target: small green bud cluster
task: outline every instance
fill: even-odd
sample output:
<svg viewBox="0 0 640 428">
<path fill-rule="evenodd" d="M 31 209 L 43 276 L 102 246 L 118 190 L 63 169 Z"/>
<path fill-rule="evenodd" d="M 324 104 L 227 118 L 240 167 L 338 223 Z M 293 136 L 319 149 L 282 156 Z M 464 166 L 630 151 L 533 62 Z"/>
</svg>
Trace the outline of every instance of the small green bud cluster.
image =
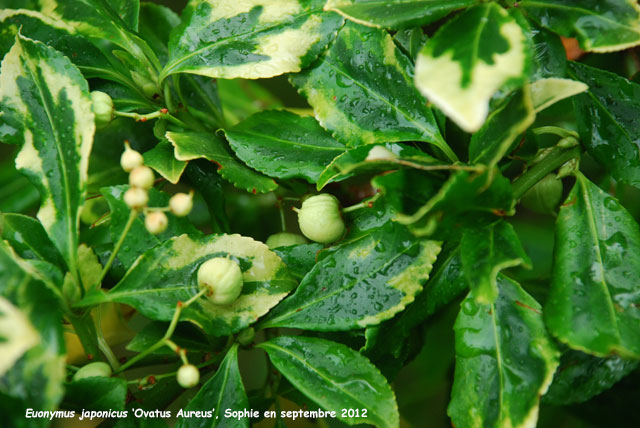
<svg viewBox="0 0 640 428">
<path fill-rule="evenodd" d="M 153 186 L 155 178 L 152 170 L 148 167 L 144 165 L 144 159 L 141 153 L 131 148 L 128 142 L 125 140 L 125 150 L 121 156 L 120 163 L 124 171 L 129 172 L 129 180 L 130 188 L 124 193 L 124 202 L 132 209 L 138 211 L 145 210 L 145 226 L 148 232 L 155 235 L 163 233 L 168 228 L 168 219 L 162 208 L 158 209 L 150 209 L 147 207 L 149 200 L 148 192 Z M 182 217 L 186 216 L 191 212 L 193 205 L 193 191 L 188 194 L 184 193 L 177 193 L 170 199 L 168 210 L 178 217 Z"/>
<path fill-rule="evenodd" d="M 114 110 L 115 112 L 113 101 L 109 95 L 100 91 L 91 91 L 92 108 L 95 118 L 95 124 L 98 129 L 106 127 L 114 118 Z"/>
</svg>

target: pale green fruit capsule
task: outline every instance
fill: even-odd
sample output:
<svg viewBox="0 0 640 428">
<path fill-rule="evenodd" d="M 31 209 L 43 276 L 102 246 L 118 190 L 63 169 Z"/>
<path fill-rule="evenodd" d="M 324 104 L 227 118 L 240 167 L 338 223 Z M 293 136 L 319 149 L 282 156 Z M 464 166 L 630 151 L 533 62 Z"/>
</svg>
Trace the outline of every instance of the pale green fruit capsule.
<svg viewBox="0 0 640 428">
<path fill-rule="evenodd" d="M 169 203 L 169 207 L 171 212 L 178 217 L 184 217 L 188 215 L 191 211 L 193 207 L 193 196 L 190 194 L 178 193 L 171 197 Z"/>
<path fill-rule="evenodd" d="M 191 364 L 183 364 L 179 369 L 177 373 L 177 381 L 180 386 L 186 389 L 194 387 L 198 384 L 200 377 L 199 369 L 195 366 Z"/>
<path fill-rule="evenodd" d="M 126 148 L 122 155 L 120 160 L 121 166 L 125 172 L 130 172 L 134 169 L 138 167 L 143 165 L 144 161 L 142 154 L 135 150 L 131 148 L 129 144 L 125 143 Z"/>
<path fill-rule="evenodd" d="M 340 212 L 339 202 L 333 195 L 327 194 L 320 194 L 308 198 L 303 202 L 300 210 L 298 210 L 298 220 L 301 231 L 310 240 L 321 243 L 326 244 L 336 241 L 344 234 L 345 229 L 345 225 Z"/>
<path fill-rule="evenodd" d="M 154 180 L 154 176 L 153 172 L 149 167 L 143 166 L 139 166 L 134 169 L 130 172 L 129 179 L 129 183 L 131 186 L 140 188 L 148 190 L 153 186 Z"/>
<path fill-rule="evenodd" d="M 271 249 L 287 246 L 295 245 L 304 244 L 308 242 L 304 237 L 298 234 L 284 232 L 271 235 L 267 240 L 266 245 Z"/>
<path fill-rule="evenodd" d="M 112 373 L 112 369 L 107 363 L 103 362 L 94 362 L 86 365 L 81 368 L 74 374 L 73 379 L 74 381 L 87 378 L 94 377 L 110 377 Z"/>
<path fill-rule="evenodd" d="M 238 264 L 230 259 L 219 257 L 210 259 L 203 263 L 198 269 L 197 278 L 198 284 L 200 288 L 206 288 L 208 291 L 207 296 L 213 303 L 221 305 L 227 305 L 235 301 L 241 293 L 243 286 L 243 280 L 242 273 Z"/>
<path fill-rule="evenodd" d="M 168 225 L 168 221 L 167 216 L 162 212 L 156 211 L 148 213 L 145 217 L 145 226 L 148 232 L 154 235 L 161 234 L 167 229 Z"/>
<path fill-rule="evenodd" d="M 254 342 L 255 335 L 255 331 L 251 326 L 240 331 L 236 337 L 237 342 L 241 345 L 243 346 L 247 346 Z"/>
<path fill-rule="evenodd" d="M 131 208 L 137 210 L 144 208 L 147 204 L 149 199 L 147 190 L 137 187 L 131 187 L 125 192 L 124 196 L 124 200 L 127 205 Z"/>
<path fill-rule="evenodd" d="M 91 92 L 92 104 L 92 108 L 95 118 L 96 127 L 100 128 L 104 127 L 110 123 L 114 116 L 114 105 L 110 96 L 104 92 L 98 91 Z"/>
</svg>

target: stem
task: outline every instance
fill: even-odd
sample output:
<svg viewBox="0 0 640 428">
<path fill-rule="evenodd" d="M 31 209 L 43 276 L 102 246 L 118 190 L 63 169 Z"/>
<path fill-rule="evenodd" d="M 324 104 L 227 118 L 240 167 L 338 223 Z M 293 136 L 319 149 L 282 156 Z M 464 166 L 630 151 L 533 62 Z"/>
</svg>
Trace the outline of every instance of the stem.
<svg viewBox="0 0 640 428">
<path fill-rule="evenodd" d="M 110 268 L 116 256 L 123 244 L 126 236 L 130 230 L 134 222 L 138 215 L 138 212 L 135 210 L 131 210 L 129 218 L 122 233 L 101 273 L 99 278 L 95 286 L 99 287 Z"/>
<path fill-rule="evenodd" d="M 515 199 L 520 199 L 527 191 L 548 174 L 558 168 L 571 159 L 579 157 L 581 153 L 580 147 L 575 147 L 568 149 L 555 148 L 547 156 L 531 168 L 519 178 L 512 183 L 512 188 Z"/>
<path fill-rule="evenodd" d="M 114 111 L 114 115 L 121 117 L 126 117 L 134 119 L 136 121 L 140 121 L 145 122 L 149 120 L 157 118 L 162 117 L 168 114 L 168 112 L 164 110 L 160 110 L 158 111 L 146 114 L 141 114 L 134 112 L 128 112 Z"/>
<path fill-rule="evenodd" d="M 82 316 L 68 315 L 69 320 L 73 326 L 75 334 L 77 335 L 84 349 L 85 353 L 89 358 L 90 360 L 98 356 L 100 353 L 97 337 L 94 324 L 90 314 Z"/>
<path fill-rule="evenodd" d="M 185 302 L 178 302 L 173 317 L 167 330 L 162 338 L 148 348 L 132 358 L 122 365 L 115 373 L 120 373 L 126 369 L 161 347 L 167 345 L 174 332 L 180 317 L 181 312 L 199 298 L 206 293 L 207 289 L 206 288 L 201 290 L 195 295 Z"/>
<path fill-rule="evenodd" d="M 377 193 L 377 194 L 370 198 L 369 200 L 363 201 L 357 204 L 347 207 L 342 210 L 343 213 L 347 213 L 355 211 L 359 209 L 365 208 L 369 208 L 381 195 L 381 193 Z"/>
<path fill-rule="evenodd" d="M 280 219 L 282 232 L 286 232 L 286 224 L 284 210 L 282 205 L 282 201 L 278 201 L 278 203 L 277 203 L 280 216 Z"/>
<path fill-rule="evenodd" d="M 96 325 L 97 339 L 99 348 L 107 359 L 113 370 L 119 370 L 119 364 L 118 360 L 105 339 L 102 329 L 102 325 L 101 321 L 102 317 L 102 310 L 103 306 L 99 306 L 97 309 L 97 319 Z"/>
<path fill-rule="evenodd" d="M 170 112 L 175 112 L 175 106 L 172 99 L 171 94 L 171 89 L 168 81 L 167 81 L 165 82 L 164 83 L 164 97 L 166 105 Z"/>
<path fill-rule="evenodd" d="M 579 138 L 579 136 L 576 132 L 562 128 L 554 126 L 544 126 L 533 129 L 532 131 L 535 135 L 550 134 L 558 136 L 562 138 L 570 137 Z"/>
</svg>

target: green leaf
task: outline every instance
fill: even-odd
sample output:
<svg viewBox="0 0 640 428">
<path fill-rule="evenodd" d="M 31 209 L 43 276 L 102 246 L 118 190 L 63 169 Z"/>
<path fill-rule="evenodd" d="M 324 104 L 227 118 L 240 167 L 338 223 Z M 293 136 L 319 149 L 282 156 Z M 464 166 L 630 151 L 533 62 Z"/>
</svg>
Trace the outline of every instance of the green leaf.
<svg viewBox="0 0 640 428">
<path fill-rule="evenodd" d="M 307 244 L 288 246 L 275 248 L 273 250 L 283 261 L 292 275 L 301 280 L 314 266 L 319 252 L 324 248 L 322 244 L 314 243 Z"/>
<path fill-rule="evenodd" d="M 394 41 L 398 46 L 414 63 L 420 50 L 428 38 L 423 32 L 421 27 L 414 27 L 412 28 L 398 31 L 393 37 Z"/>
<path fill-rule="evenodd" d="M 588 51 L 597 52 L 608 52 L 622 50 L 640 44 L 640 8 L 635 0 L 582 0 L 578 2 L 571 0 L 524 0 L 518 2 L 520 8 L 526 12 L 528 17 L 536 21 L 541 25 L 563 36 L 577 38 L 582 48 Z"/>
<path fill-rule="evenodd" d="M 636 369 L 640 365 L 638 361 L 625 360 L 617 356 L 606 358 L 600 358 L 577 351 L 567 350 L 562 356 L 552 383 L 547 392 L 542 398 L 542 402 L 556 406 L 584 402 L 610 388 L 621 379 Z"/>
<path fill-rule="evenodd" d="M 518 86 L 527 80 L 531 58 L 531 47 L 519 23 L 503 9 L 495 3 L 486 3 L 468 9 L 442 26 L 431 39 L 427 41 L 416 62 L 416 85 L 425 96 L 466 132 L 474 132 L 481 128 L 489 112 L 489 101 L 496 92 L 505 85 Z"/>
<path fill-rule="evenodd" d="M 321 125 L 332 132 L 334 137 L 352 147 L 370 144 L 403 141 L 425 141 L 439 148 L 452 160 L 456 160 L 456 156 L 444 141 L 439 131 L 432 112 L 425 104 L 423 99 L 413 84 L 413 64 L 395 45 L 390 35 L 384 30 L 374 29 L 351 23 L 347 23 L 329 49 L 316 66 L 291 77 L 291 81 L 306 97 Z"/>
<path fill-rule="evenodd" d="M 491 112 L 482 127 L 472 135 L 469 147 L 469 158 L 471 163 L 482 163 L 491 167 L 499 162 L 511 149 L 516 140 L 535 120 L 534 106 L 532 102 L 532 96 L 529 87 L 525 86 L 514 91 L 502 98 Z"/>
<path fill-rule="evenodd" d="M 343 153 L 346 147 L 342 144 L 336 141 L 311 117 L 303 117 L 287 111 L 280 110 L 276 111 L 265 111 L 254 115 L 225 131 L 226 136 L 230 145 L 241 160 L 251 167 L 269 176 L 284 179 L 303 178 L 311 183 L 315 183 L 326 166 L 337 156 Z"/>
<path fill-rule="evenodd" d="M 530 21 L 530 32 L 533 44 L 532 63 L 531 81 L 534 82 L 543 78 L 556 77 L 565 77 L 567 63 L 566 52 L 560 37 L 546 29 L 537 26 Z"/>
<path fill-rule="evenodd" d="M 589 153 L 617 179 L 640 188 L 640 159 L 638 155 L 640 144 L 640 130 L 636 123 L 640 110 L 640 85 L 631 82 L 615 74 L 576 63 L 570 63 L 569 74 L 572 78 L 582 81 L 589 86 L 587 92 L 574 98 L 574 104 L 580 136 Z"/>
<path fill-rule="evenodd" d="M 66 271 L 66 265 L 59 252 L 50 240 L 41 224 L 34 218 L 18 214 L 0 214 L 0 230 L 1 238 L 9 243 L 17 254 L 21 257 L 27 259 L 35 259 L 48 262 Z"/>
<path fill-rule="evenodd" d="M 140 12 L 138 33 L 154 51 L 162 63 L 166 63 L 168 56 L 168 44 L 171 31 L 181 23 L 180 18 L 177 14 L 167 7 L 162 5 L 148 2 L 144 2 L 140 4 Z"/>
<path fill-rule="evenodd" d="M 191 73 L 216 78 L 247 78 L 251 79 L 271 77 L 290 72 L 298 72 L 315 60 L 333 38 L 344 20 L 336 14 L 322 12 L 323 0 L 302 1 L 298 0 L 255 0 L 236 2 L 217 0 L 191 1 L 183 13 L 182 24 L 173 31 L 169 45 L 170 57 L 169 62 L 161 74 L 161 80 L 174 73 Z"/>
<path fill-rule="evenodd" d="M 76 67 L 60 53 L 40 42 L 35 42 L 19 36 L 15 44 L 2 62 L 0 78 L 0 105 L 3 113 L 0 117 L 0 140 L 23 145 L 16 159 L 16 168 L 26 175 L 39 191 L 42 202 L 37 216 L 51 239 L 62 255 L 72 273 L 77 271 L 77 258 L 79 215 L 83 204 L 86 187 L 88 164 L 95 128 L 91 102 L 86 81 Z"/>
<path fill-rule="evenodd" d="M 463 274 L 459 248 L 455 248 L 440 256 L 434 265 L 432 277 L 415 299 L 405 310 L 390 320 L 384 322 L 377 326 L 367 328 L 367 340 L 363 352 L 368 355 L 379 357 L 380 353 L 388 358 L 399 358 L 407 339 L 413 330 L 429 317 L 456 299 L 468 288 L 468 284 Z"/>
<path fill-rule="evenodd" d="M 516 233 L 511 224 L 502 219 L 487 226 L 466 228 L 463 233 L 460 248 L 462 265 L 465 276 L 478 302 L 485 303 L 494 302 L 498 295 L 498 276 L 503 269 L 520 265 L 530 269 L 531 261 L 524 250 Z"/>
<path fill-rule="evenodd" d="M 127 393 L 127 380 L 113 377 L 91 377 L 86 379 L 75 380 L 65 385 L 66 393 L 62 406 L 66 409 L 71 409 L 81 412 L 84 410 L 124 410 Z"/>
<path fill-rule="evenodd" d="M 499 295 L 494 304 L 478 304 L 473 292 L 461 303 L 461 310 L 454 326 L 456 341 L 456 363 L 452 396 L 448 411 L 454 425 L 459 428 L 476 427 L 532 427 L 536 425 L 540 397 L 549 387 L 558 363 L 559 353 L 545 329 L 539 304 L 516 283 L 503 276 L 498 279 Z"/>
<path fill-rule="evenodd" d="M 478 0 L 357 0 L 328 0 L 324 10 L 334 11 L 355 22 L 369 26 L 395 29 L 402 28 L 427 25 L 440 19 L 454 11 L 475 4 Z"/>
<path fill-rule="evenodd" d="M 179 418 L 176 428 L 232 428 L 249 427 L 249 418 L 228 418 L 224 416 L 225 410 L 240 411 L 250 408 L 238 365 L 238 348 L 237 344 L 230 348 L 213 377 L 207 381 L 184 409 L 185 412 L 192 411 L 211 412 L 211 416 L 207 415 L 199 418 Z"/>
<path fill-rule="evenodd" d="M 411 303 L 428 278 L 434 261 L 440 250 L 440 242 L 415 240 L 406 229 L 393 223 L 387 225 L 326 251 L 322 258 L 305 277 L 294 294 L 269 313 L 263 325 L 270 327 L 292 327 L 311 330 L 328 331 L 351 330 L 378 324 L 403 310 L 407 304 Z"/>
<path fill-rule="evenodd" d="M 468 219 L 471 212 L 474 216 L 490 214 L 500 216 L 512 214 L 514 210 L 514 202 L 510 181 L 495 170 L 489 170 L 482 173 L 475 174 L 468 171 L 457 171 L 452 174 L 447 181 L 431 199 L 413 214 L 400 214 L 395 218 L 400 224 L 410 225 L 413 232 L 421 236 L 431 235 L 438 231 L 445 233 L 451 233 L 451 229 Z"/>
<path fill-rule="evenodd" d="M 187 165 L 187 162 L 178 160 L 175 158 L 173 145 L 167 140 L 163 139 L 152 149 L 144 153 L 144 161 L 145 165 L 153 169 L 170 182 L 174 184 L 177 184 Z"/>
<path fill-rule="evenodd" d="M 17 171 L 14 166 L 14 161 L 13 157 L 6 157 L 0 164 L 0 212 L 24 212 L 32 209 L 36 207 L 39 200 L 39 194 L 35 186 L 32 185 L 29 180 Z"/>
<path fill-rule="evenodd" d="M 129 268 L 140 255 L 169 238 L 186 233 L 196 236 L 202 234 L 191 223 L 187 218 L 180 218 L 175 216 L 170 212 L 166 213 L 169 221 L 167 229 L 159 235 L 153 235 L 148 232 L 144 224 L 144 214 L 139 214 L 131 227 L 123 246 L 118 253 L 118 258 L 125 268 Z M 129 188 L 128 184 L 103 188 L 101 192 L 109 205 L 111 213 L 110 232 L 113 244 L 118 241 L 128 221 L 131 211 L 124 201 L 124 194 Z M 170 195 L 152 188 L 149 192 L 149 207 L 164 207 L 168 206 Z"/>
<path fill-rule="evenodd" d="M 62 385 L 65 375 L 64 343 L 62 336 L 61 313 L 57 298 L 52 292 L 51 288 L 38 279 L 31 267 L 13 253 L 10 248 L 4 241 L 0 241 L 0 344 L 2 348 L 0 383 L 0 422 L 3 426 L 14 426 L 14 422 L 23 420 L 27 408 L 42 410 L 55 410 L 64 393 Z"/>
<path fill-rule="evenodd" d="M 550 293 L 545 308 L 546 323 L 552 334 L 572 348 L 601 357 L 617 354 L 624 358 L 640 359 L 640 286 L 636 280 L 640 274 L 640 226 L 619 202 L 578 173 L 576 183 L 565 203 L 561 206 L 556 225 L 555 259 Z"/>
<path fill-rule="evenodd" d="M 363 356 L 342 344 L 316 338 L 281 336 L 257 345 L 267 352 L 272 363 L 294 386 L 315 402 L 327 410 L 336 412 L 336 417 L 351 425 L 362 423 L 372 424 L 380 428 L 396 428 L 400 425 L 398 411 L 393 391 L 375 366 Z M 358 416 L 343 418 L 341 410 L 342 408 L 359 410 Z"/>
<path fill-rule="evenodd" d="M 559 101 L 587 91 L 589 88 L 586 84 L 574 80 L 558 78 L 544 78 L 532 83 L 530 87 L 531 91 L 531 96 L 534 108 L 536 113 L 543 110 Z"/>
<path fill-rule="evenodd" d="M 214 134 L 190 132 L 167 132 L 166 137 L 174 146 L 176 160 L 187 161 L 194 159 L 203 158 L 218 164 L 218 173 L 225 179 L 241 189 L 256 193 L 266 193 L 275 190 L 278 186 L 275 181 L 247 167 L 235 158 L 223 140 Z"/>
<path fill-rule="evenodd" d="M 445 164 L 429 155 L 411 146 L 395 143 L 369 145 L 350 149 L 334 159 L 322 172 L 317 181 L 317 190 L 323 189 L 328 183 L 341 181 L 362 173 L 371 172 L 382 172 L 391 169 L 406 167 L 429 171 L 434 171 L 452 167 L 448 164 Z"/>
<path fill-rule="evenodd" d="M 226 123 L 230 126 L 239 122 L 254 114 L 266 109 L 272 109 L 283 108 L 284 106 L 280 100 L 257 82 L 252 80 L 236 79 L 231 80 L 225 79 L 217 79 L 218 90 L 221 102 L 224 107 L 223 112 Z"/>
<path fill-rule="evenodd" d="M 160 321 L 171 321 L 178 300 L 184 302 L 199 292 L 196 277 L 199 265 L 212 257 L 231 257 L 238 262 L 243 273 L 244 285 L 241 296 L 230 305 L 216 305 L 203 296 L 182 312 L 181 320 L 191 321 L 210 335 L 221 336 L 235 333 L 248 326 L 264 315 L 296 286 L 296 282 L 289 274 L 283 262 L 261 242 L 237 235 L 211 235 L 204 237 L 193 237 L 181 235 L 149 250 L 140 257 L 118 284 L 107 293 L 96 293 L 86 296 L 78 306 L 86 306 L 109 301 L 125 303 L 135 308 L 148 318 Z"/>
</svg>

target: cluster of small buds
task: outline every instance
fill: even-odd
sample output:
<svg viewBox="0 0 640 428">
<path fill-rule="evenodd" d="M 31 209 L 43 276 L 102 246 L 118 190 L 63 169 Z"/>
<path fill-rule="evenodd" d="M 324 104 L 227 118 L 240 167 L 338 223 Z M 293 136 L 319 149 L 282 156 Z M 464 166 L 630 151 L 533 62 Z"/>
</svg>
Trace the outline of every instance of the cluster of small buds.
<svg viewBox="0 0 640 428">
<path fill-rule="evenodd" d="M 129 142 L 125 140 L 125 150 L 122 155 L 120 161 L 122 169 L 129 173 L 129 180 L 130 188 L 124 193 L 124 202 L 133 210 L 145 212 L 145 226 L 148 232 L 155 235 L 163 233 L 168 228 L 168 219 L 166 215 L 163 211 L 170 210 L 176 217 L 185 217 L 190 213 L 193 207 L 193 190 L 189 194 L 183 193 L 177 193 L 169 200 L 169 207 L 165 208 L 148 208 L 149 197 L 148 192 L 153 186 L 155 178 L 152 170 L 148 167 L 144 165 L 144 159 L 141 153 L 131 148 Z"/>
</svg>

